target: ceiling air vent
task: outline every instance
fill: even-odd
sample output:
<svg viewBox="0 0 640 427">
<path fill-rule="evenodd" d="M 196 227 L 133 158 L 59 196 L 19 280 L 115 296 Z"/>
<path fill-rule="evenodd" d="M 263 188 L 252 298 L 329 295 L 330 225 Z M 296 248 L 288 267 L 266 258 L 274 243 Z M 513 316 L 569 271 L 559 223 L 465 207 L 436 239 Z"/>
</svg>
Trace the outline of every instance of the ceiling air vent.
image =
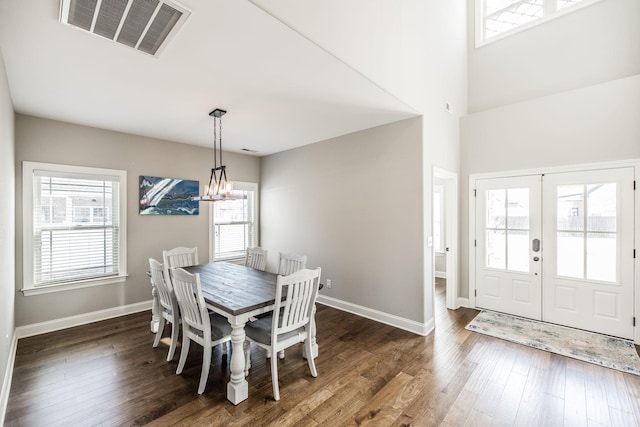
<svg viewBox="0 0 640 427">
<path fill-rule="evenodd" d="M 160 52 L 170 38 L 189 16 L 189 12 L 185 9 L 165 0 L 61 0 L 60 22 L 74 26 L 92 33 L 128 46 L 151 55 L 155 55 Z"/>
</svg>

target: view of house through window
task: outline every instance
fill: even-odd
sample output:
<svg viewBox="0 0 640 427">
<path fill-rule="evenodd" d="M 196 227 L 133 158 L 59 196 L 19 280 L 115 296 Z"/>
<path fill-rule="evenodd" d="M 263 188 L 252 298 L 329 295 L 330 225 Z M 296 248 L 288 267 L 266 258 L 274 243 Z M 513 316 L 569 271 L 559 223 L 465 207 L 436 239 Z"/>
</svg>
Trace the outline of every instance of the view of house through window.
<svg viewBox="0 0 640 427">
<path fill-rule="evenodd" d="M 570 8 L 579 4 L 584 5 L 593 3 L 600 0 L 476 0 L 476 13 L 478 17 L 477 24 L 480 30 L 477 34 L 476 42 L 480 43 L 502 34 L 514 31 L 518 28 L 523 27 L 530 23 L 552 17 L 566 11 Z"/>
<path fill-rule="evenodd" d="M 233 195 L 242 197 L 239 199 L 235 199 L 213 202 L 211 211 L 213 212 L 211 236 L 214 256 L 215 260 L 238 258 L 244 257 L 246 247 L 254 247 L 257 241 L 256 230 L 256 202 L 257 184 L 249 183 L 234 183 Z"/>
<path fill-rule="evenodd" d="M 31 264 L 29 271 L 25 273 L 25 288 L 62 284 L 122 275 L 121 255 L 123 242 L 120 213 L 121 204 L 125 202 L 120 190 L 124 172 L 25 162 L 25 193 L 30 192 L 30 197 L 24 202 L 31 202 L 32 215 L 25 222 L 25 251 Z"/>
</svg>

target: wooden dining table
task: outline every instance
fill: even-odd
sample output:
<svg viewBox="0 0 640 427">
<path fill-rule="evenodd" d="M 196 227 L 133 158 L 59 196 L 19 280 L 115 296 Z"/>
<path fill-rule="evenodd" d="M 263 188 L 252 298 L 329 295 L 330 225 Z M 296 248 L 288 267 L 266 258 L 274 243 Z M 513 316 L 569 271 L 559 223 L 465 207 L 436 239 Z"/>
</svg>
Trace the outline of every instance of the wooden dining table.
<svg viewBox="0 0 640 427">
<path fill-rule="evenodd" d="M 258 315 L 274 311 L 277 275 L 275 274 L 228 262 L 214 262 L 183 268 L 187 271 L 199 274 L 205 301 L 209 309 L 227 318 L 232 328 L 231 338 L 232 346 L 232 352 L 230 366 L 230 380 L 227 386 L 227 399 L 235 405 L 248 398 L 248 383 L 245 376 L 245 358 L 243 348 L 245 337 L 244 325 L 252 318 Z M 315 324 L 313 318 L 310 336 L 312 347 L 312 357 L 317 357 L 318 347 L 316 341 Z"/>
</svg>

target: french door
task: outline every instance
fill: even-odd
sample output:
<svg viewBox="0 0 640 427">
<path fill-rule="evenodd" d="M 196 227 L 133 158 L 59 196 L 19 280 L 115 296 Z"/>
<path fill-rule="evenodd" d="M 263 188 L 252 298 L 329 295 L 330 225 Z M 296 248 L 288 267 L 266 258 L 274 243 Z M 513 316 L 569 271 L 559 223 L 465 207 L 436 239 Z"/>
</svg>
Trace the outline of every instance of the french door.
<svg viewBox="0 0 640 427">
<path fill-rule="evenodd" d="M 478 307 L 626 338 L 633 338 L 634 283 L 633 272 L 634 207 L 633 168 L 614 169 L 478 180 L 476 186 L 476 303 Z"/>
<path fill-rule="evenodd" d="M 634 213 L 633 168 L 618 169 L 545 175 L 543 189 L 544 257 L 543 320 L 550 322 L 626 338 L 633 338 L 634 278 L 633 262 L 634 236 L 633 217 Z"/>
<path fill-rule="evenodd" d="M 477 219 L 476 260 L 476 306 L 483 308 L 539 320 L 541 319 L 541 282 L 540 241 L 541 237 L 540 176 L 523 176 L 517 177 L 481 180 L 477 181 L 476 188 Z"/>
</svg>

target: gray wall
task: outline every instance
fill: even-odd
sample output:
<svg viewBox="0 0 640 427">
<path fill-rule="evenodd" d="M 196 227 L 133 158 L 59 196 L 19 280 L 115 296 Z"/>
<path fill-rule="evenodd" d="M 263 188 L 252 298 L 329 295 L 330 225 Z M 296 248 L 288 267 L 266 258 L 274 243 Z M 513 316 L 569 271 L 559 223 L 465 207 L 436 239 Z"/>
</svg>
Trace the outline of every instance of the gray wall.
<svg viewBox="0 0 640 427">
<path fill-rule="evenodd" d="M 640 0 L 604 0 L 558 18 L 478 48 L 474 47 L 474 29 L 473 0 L 469 0 L 469 109 L 471 113 L 526 100 L 598 84 L 638 74 L 640 67 Z"/>
<path fill-rule="evenodd" d="M 208 182 L 212 159 L 211 149 L 98 129 L 23 115 L 16 115 L 16 122 L 16 235 L 16 327 L 151 300 L 149 280 L 145 273 L 148 269 L 148 257 L 161 258 L 161 250 L 179 246 L 198 246 L 202 262 L 208 260 L 208 204 L 202 202 L 199 216 L 139 216 L 138 211 L 138 175 L 147 175 L 199 180 L 201 186 Z M 124 283 L 25 297 L 20 291 L 22 284 L 22 211 L 21 164 L 23 160 L 120 169 L 127 171 L 127 261 L 129 277 Z M 259 182 L 260 159 L 232 153 L 224 153 L 230 180 Z"/>
<path fill-rule="evenodd" d="M 423 256 L 422 119 L 414 118 L 375 128 L 264 157 L 261 166 L 261 245 L 269 250 L 268 269 L 275 271 L 278 251 L 300 253 L 308 256 L 308 266 L 322 266 L 323 282 L 331 278 L 334 287 L 320 291 L 323 295 L 423 323 Z"/>
<path fill-rule="evenodd" d="M 0 192 L 2 196 L 0 207 L 0 384 L 5 384 L 11 349 L 15 326 L 14 305 L 15 273 L 14 269 L 15 257 L 15 219 L 14 215 L 15 199 L 14 195 L 15 187 L 14 152 L 15 148 L 14 127 L 14 113 L 3 58 L 0 51 Z M 3 420 L 4 409 L 0 407 L 0 425 Z M 3 387 L 3 391 L 10 392 Z"/>
</svg>

